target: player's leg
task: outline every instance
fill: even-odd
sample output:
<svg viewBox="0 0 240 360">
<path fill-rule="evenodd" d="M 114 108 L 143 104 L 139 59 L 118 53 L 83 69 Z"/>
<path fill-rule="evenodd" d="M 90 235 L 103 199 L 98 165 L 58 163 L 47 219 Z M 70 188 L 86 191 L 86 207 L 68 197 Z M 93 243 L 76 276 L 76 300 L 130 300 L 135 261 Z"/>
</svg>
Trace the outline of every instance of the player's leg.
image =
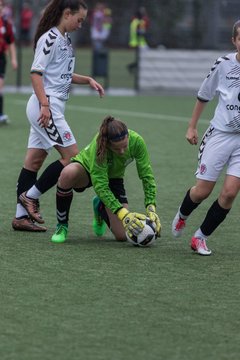
<svg viewBox="0 0 240 360">
<path fill-rule="evenodd" d="M 3 92 L 4 82 L 4 78 L 0 76 L 0 124 L 7 124 L 8 122 L 8 117 L 5 113 L 4 115 L 4 97 Z"/>
<path fill-rule="evenodd" d="M 39 198 L 40 196 L 46 192 L 56 184 L 60 175 L 60 174 L 64 167 L 70 163 L 70 159 L 77 154 L 78 150 L 77 144 L 73 144 L 68 147 L 64 148 L 63 147 L 55 146 L 56 150 L 58 151 L 61 156 L 62 157 L 58 160 L 57 160 L 52 163 L 44 170 L 42 174 L 36 182 L 34 187 L 31 188 L 28 192 L 29 197 L 35 198 Z"/>
<path fill-rule="evenodd" d="M 85 188 L 89 187 L 89 176 L 87 172 L 81 164 L 77 162 L 73 162 L 66 166 L 61 173 L 58 182 L 56 196 L 57 220 L 58 222 L 56 230 L 51 239 L 53 242 L 60 243 L 64 242 L 67 238 L 68 232 L 68 228 L 69 214 L 73 196 L 73 188 L 78 190 L 80 192 L 84 192 Z"/>
<path fill-rule="evenodd" d="M 240 178 L 230 175 L 226 175 L 223 187 L 219 196 L 217 200 L 213 203 L 208 212 L 200 228 L 203 234 L 207 237 L 211 235 L 215 230 L 224 220 L 226 216 L 231 209 L 233 203 L 240 189 Z"/>
<path fill-rule="evenodd" d="M 5 113 L 4 115 L 4 91 L 4 82 L 6 67 L 6 56 L 5 54 L 1 54 L 0 57 L 0 124 L 7 124 L 8 122 L 8 117 Z"/>
<path fill-rule="evenodd" d="M 38 206 L 38 201 L 39 197 L 53 187 L 57 182 L 61 172 L 65 166 L 69 163 L 72 156 L 76 155 L 78 149 L 76 143 L 66 148 L 55 146 L 58 151 L 61 155 L 61 159 L 53 162 L 47 167 L 39 178 L 33 186 L 27 191 L 21 194 L 19 199 L 31 218 L 39 223 L 43 223 L 44 221 L 41 216 L 38 210 L 37 212 Z"/>
<path fill-rule="evenodd" d="M 215 182 L 207 181 L 198 179 L 195 186 L 194 186 L 188 190 L 184 198 L 172 223 L 172 232 L 175 237 L 179 237 L 181 236 L 186 225 L 186 220 L 195 209 L 199 206 L 201 202 L 209 196 L 215 186 Z"/>
<path fill-rule="evenodd" d="M 40 214 L 39 201 L 32 201 L 31 197 L 27 196 L 27 191 L 36 183 L 37 179 L 37 174 L 47 156 L 47 152 L 43 149 L 35 148 L 28 148 L 27 152 L 25 157 L 24 166 L 21 171 L 18 179 L 17 192 L 18 200 L 16 217 L 20 218 L 19 217 L 27 214 L 30 218 L 35 221 L 37 216 L 41 220 L 36 222 L 44 223 Z M 31 213 L 35 215 L 31 217 Z"/>
<path fill-rule="evenodd" d="M 49 99 L 51 107 L 51 112 L 52 116 L 50 120 L 48 128 L 44 129 L 40 127 L 36 123 L 36 119 L 39 114 L 39 110 L 36 110 L 39 101 L 34 96 L 29 99 L 29 104 L 27 108 L 27 113 L 32 125 L 32 133 L 31 142 L 29 139 L 29 147 L 33 142 L 35 147 L 43 149 L 47 151 L 53 147 L 58 151 L 61 156 L 59 160 L 55 161 L 48 166 L 34 185 L 26 192 L 21 195 L 20 200 L 27 210 L 30 217 L 34 220 L 43 224 L 43 220 L 39 212 L 36 211 L 36 207 L 40 196 L 54 186 L 57 182 L 62 169 L 70 162 L 71 157 L 78 153 L 78 148 L 74 137 L 64 117 L 64 104 L 57 99 L 53 98 Z"/>
<path fill-rule="evenodd" d="M 94 233 L 98 236 L 102 236 L 106 229 L 105 222 L 114 235 L 117 240 L 121 241 L 125 241 L 126 239 L 125 231 L 121 222 L 116 215 L 111 212 L 110 209 L 106 208 L 102 201 L 98 197 L 94 197 L 93 202 L 94 217 L 93 222 L 93 227 Z M 123 179 L 109 179 L 109 186 L 111 190 L 115 196 L 123 206 L 127 208 L 128 204 L 126 193 L 124 185 Z"/>
<path fill-rule="evenodd" d="M 106 210 L 108 215 L 110 226 L 110 228 L 115 237 L 117 241 L 126 241 L 126 235 L 125 230 L 122 223 L 119 219 L 116 214 L 113 214 L 107 207 Z M 122 203 L 123 207 L 128 208 L 128 204 Z"/>
<path fill-rule="evenodd" d="M 207 239 L 224 220 L 229 212 L 240 188 L 240 156 L 239 139 L 238 134 L 232 134 L 220 133 L 218 137 L 218 155 L 215 152 L 215 156 L 220 156 L 219 157 L 219 162 L 214 166 L 221 169 L 223 164 L 227 163 L 227 169 L 223 187 L 218 198 L 209 209 L 204 220 L 199 228 L 195 233 L 191 241 L 191 248 L 199 254 L 202 255 L 210 255 L 212 251 L 207 249 L 206 244 Z"/>
<path fill-rule="evenodd" d="M 19 196 L 30 188 L 35 184 L 37 177 L 37 173 L 45 159 L 47 154 L 44 150 L 38 149 L 28 149 L 25 158 L 23 167 L 20 172 L 17 183 L 17 199 L 16 214 L 12 222 L 12 226 L 14 230 L 25 231 L 34 231 L 38 232 L 47 231 L 46 227 L 40 226 L 33 222 L 31 218 L 29 217 L 28 213 L 21 203 L 20 204 Z"/>
<path fill-rule="evenodd" d="M 229 160 L 235 146 L 234 141 L 232 141 L 232 136 L 214 129 L 212 126 L 209 126 L 203 137 L 199 148 L 198 157 L 198 164 L 196 174 L 197 181 L 195 186 L 192 187 L 186 194 L 184 199 L 177 212 L 172 224 L 172 232 L 175 237 L 181 236 L 186 224 L 186 220 L 193 210 L 197 208 L 200 203 L 209 196 L 213 189 L 217 180 L 221 173 L 224 166 Z"/>
<path fill-rule="evenodd" d="M 230 175 L 226 175 L 223 187 L 220 194 L 218 199 L 219 203 L 223 208 L 230 209 L 240 189 L 240 178 L 235 176 Z"/>
<path fill-rule="evenodd" d="M 108 228 L 110 225 L 108 215 L 106 211 L 106 209 L 104 205 L 98 196 L 94 196 L 93 201 L 92 199 L 93 207 L 93 213 L 94 215 L 92 224 L 93 230 L 96 236 L 103 236 L 106 231 L 106 227 L 108 224 Z"/>
<path fill-rule="evenodd" d="M 206 240 L 225 219 L 227 215 L 231 209 L 233 203 L 240 189 L 240 178 L 230 175 L 226 175 L 223 187 L 219 196 L 217 200 L 212 204 L 207 213 L 206 216 L 198 230 L 195 233 L 191 240 L 191 248 L 196 252 L 201 255 L 210 255 L 212 250 L 208 250 L 206 246 Z"/>
</svg>

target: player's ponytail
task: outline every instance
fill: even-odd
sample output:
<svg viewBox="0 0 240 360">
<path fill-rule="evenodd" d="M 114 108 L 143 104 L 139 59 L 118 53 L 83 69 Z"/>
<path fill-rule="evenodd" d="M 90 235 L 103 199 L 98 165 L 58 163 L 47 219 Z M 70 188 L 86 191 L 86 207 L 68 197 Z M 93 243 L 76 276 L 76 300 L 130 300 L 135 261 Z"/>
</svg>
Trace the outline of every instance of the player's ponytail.
<svg viewBox="0 0 240 360">
<path fill-rule="evenodd" d="M 107 116 L 103 121 L 100 127 L 99 133 L 97 139 L 97 159 L 98 163 L 102 163 L 104 160 L 106 155 L 107 149 L 107 145 L 112 142 L 117 142 L 123 140 L 128 134 L 128 129 L 125 123 L 111 116 Z"/>
<path fill-rule="evenodd" d="M 43 11 L 42 15 L 38 24 L 36 32 L 34 38 L 34 43 L 33 45 L 35 50 L 37 43 L 37 42 L 42 35 L 46 32 L 53 27 L 58 25 L 64 10 L 68 8 L 73 12 L 78 12 L 80 8 L 87 10 L 88 8 L 84 0 L 52 0 L 45 8 Z"/>
</svg>

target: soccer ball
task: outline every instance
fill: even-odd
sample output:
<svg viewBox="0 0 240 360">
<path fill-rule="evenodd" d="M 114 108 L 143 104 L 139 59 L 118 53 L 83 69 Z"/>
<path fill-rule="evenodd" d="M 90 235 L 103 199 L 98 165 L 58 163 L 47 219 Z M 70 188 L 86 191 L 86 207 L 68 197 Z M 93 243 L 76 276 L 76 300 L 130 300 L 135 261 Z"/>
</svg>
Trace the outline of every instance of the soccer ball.
<svg viewBox="0 0 240 360">
<path fill-rule="evenodd" d="M 141 233 L 138 235 L 137 236 L 133 235 L 131 239 L 127 233 L 126 231 L 126 234 L 127 239 L 132 245 L 144 247 L 152 245 L 155 241 L 157 237 L 156 234 L 156 228 L 155 223 L 151 222 L 149 218 L 145 218 L 147 219 L 142 221 L 144 223 L 144 227 Z"/>
</svg>

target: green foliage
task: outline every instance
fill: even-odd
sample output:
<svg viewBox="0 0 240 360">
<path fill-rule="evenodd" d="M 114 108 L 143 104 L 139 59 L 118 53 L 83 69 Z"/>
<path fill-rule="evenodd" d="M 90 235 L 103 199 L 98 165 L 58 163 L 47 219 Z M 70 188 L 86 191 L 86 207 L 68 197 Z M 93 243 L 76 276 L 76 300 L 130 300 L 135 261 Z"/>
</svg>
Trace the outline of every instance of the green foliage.
<svg viewBox="0 0 240 360">
<path fill-rule="evenodd" d="M 209 206 L 218 194 L 222 179 L 209 199 L 200 206 L 189 220 L 183 238 L 176 240 L 171 237 L 171 222 L 186 191 L 195 181 L 194 174 L 196 163 L 197 147 L 190 146 L 184 139 L 186 128 L 195 100 L 191 97 L 107 97 L 100 99 L 96 96 L 72 96 L 67 105 L 66 116 L 74 132 L 80 148 L 85 146 L 95 133 L 105 115 L 112 114 L 120 118 L 145 137 L 158 185 L 158 202 L 157 210 L 163 226 L 162 236 L 153 248 L 135 248 L 129 244 L 115 242 L 109 230 L 104 238 L 95 238 L 91 226 L 92 213 L 91 200 L 94 192 L 90 189 L 81 194 L 75 194 L 69 223 L 69 240 L 63 244 L 54 244 L 49 241 L 55 229 L 55 188 L 41 197 L 41 208 L 49 231 L 43 234 L 14 232 L 11 228 L 11 220 L 15 212 L 15 188 L 18 175 L 23 163 L 29 128 L 25 113 L 27 96 L 15 94 L 6 96 L 6 109 L 12 121 L 10 125 L 0 127 L 1 154 L 0 161 L 1 170 L 0 185 L 1 195 L 0 228 L 1 238 L 0 269 L 1 273 L 0 356 L 1 360 L 80 360 L 194 360 L 234 360 L 238 358 L 240 349 L 239 320 L 238 316 L 240 287 L 239 282 L 239 199 L 235 204 L 227 219 L 212 236 L 208 244 L 214 255 L 207 258 L 192 254 L 188 244 L 192 234 L 200 224 Z M 131 164 L 127 170 L 125 181 L 131 210 L 144 211 L 141 184 L 137 178 L 135 166 Z M 199 134 L 203 134 L 214 109 L 214 103 L 209 103 L 199 127 Z M 46 163 L 53 162 L 57 155 L 53 150 Z"/>
</svg>

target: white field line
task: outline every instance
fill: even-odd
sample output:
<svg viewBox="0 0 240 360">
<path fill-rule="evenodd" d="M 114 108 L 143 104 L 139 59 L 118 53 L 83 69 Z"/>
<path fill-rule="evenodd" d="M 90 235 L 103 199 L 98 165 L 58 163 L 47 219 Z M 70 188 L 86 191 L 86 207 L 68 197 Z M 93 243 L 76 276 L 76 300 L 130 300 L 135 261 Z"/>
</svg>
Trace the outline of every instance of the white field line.
<svg viewBox="0 0 240 360">
<path fill-rule="evenodd" d="M 104 114 L 105 116 L 110 115 L 121 116 L 125 116 L 138 118 L 142 118 L 146 120 L 152 119 L 153 120 L 163 120 L 168 121 L 185 122 L 189 122 L 190 118 L 179 116 L 175 116 L 164 114 L 156 113 L 156 114 L 132 111 L 126 111 L 118 109 L 106 109 L 94 107 L 88 107 L 79 105 L 79 106 L 68 104 L 67 109 L 78 112 L 82 113 L 84 112 L 89 113 L 100 114 Z M 26 106 L 26 101 L 20 100 L 13 100 L 13 102 L 17 105 L 22 105 Z M 206 123 L 208 124 L 210 120 L 204 119 L 200 119 L 200 123 Z"/>
</svg>

